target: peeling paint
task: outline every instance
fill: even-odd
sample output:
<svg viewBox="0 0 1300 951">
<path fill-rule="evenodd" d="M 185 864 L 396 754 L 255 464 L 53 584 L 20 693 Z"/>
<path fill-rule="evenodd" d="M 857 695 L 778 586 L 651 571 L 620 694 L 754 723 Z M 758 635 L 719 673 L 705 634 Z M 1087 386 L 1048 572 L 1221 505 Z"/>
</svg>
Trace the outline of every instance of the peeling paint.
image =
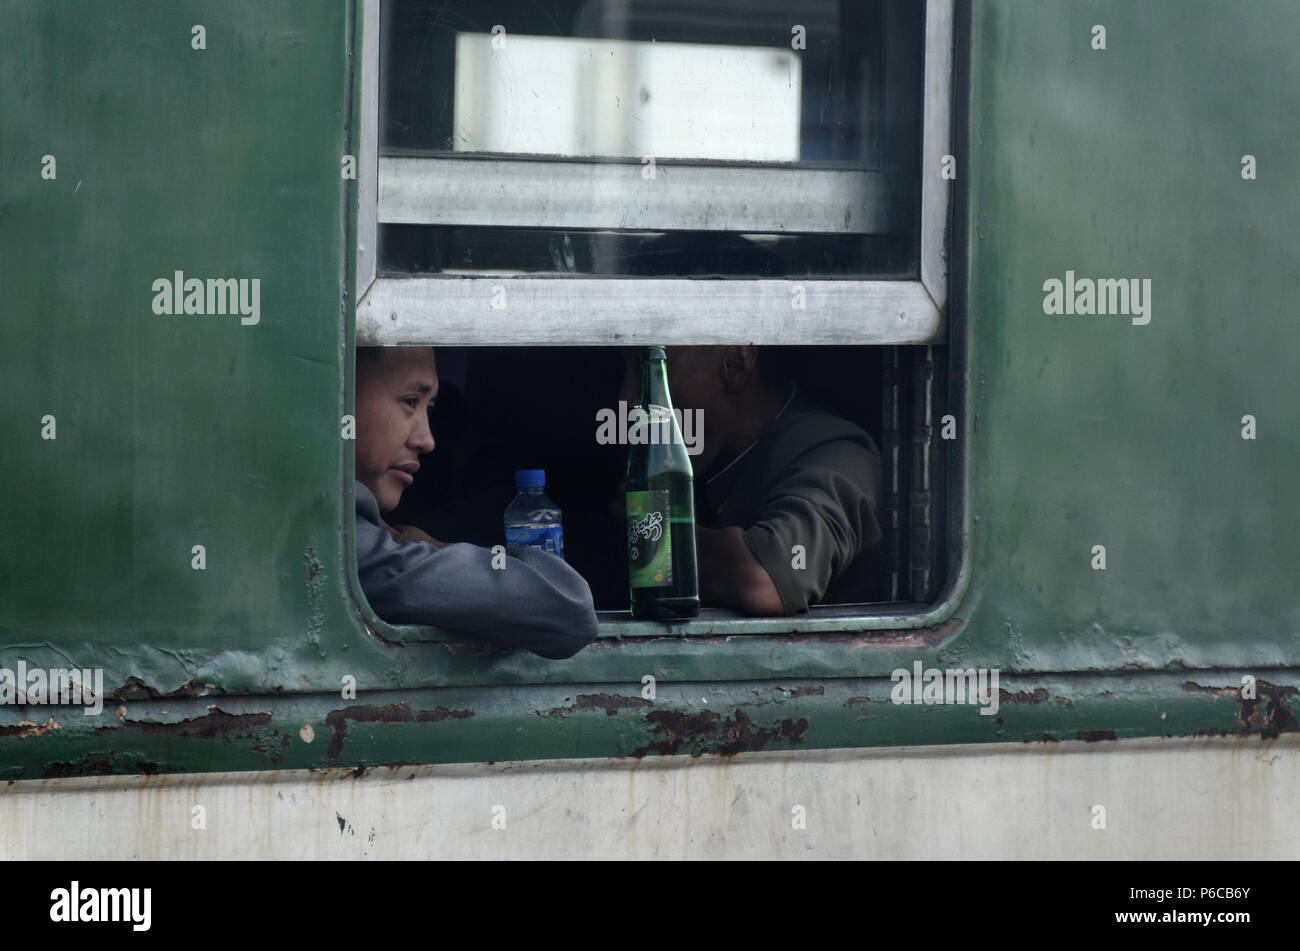
<svg viewBox="0 0 1300 951">
<path fill-rule="evenodd" d="M 1032 692 L 1022 691 L 1014 694 L 999 688 L 1000 704 L 1038 704 L 1047 700 L 1050 694 L 1044 687 L 1037 687 Z"/>
<path fill-rule="evenodd" d="M 205 716 L 173 723 L 141 721 L 127 721 L 117 730 L 130 730 L 144 733 L 213 739 L 219 736 L 227 740 L 236 736 L 247 735 L 252 729 L 269 725 L 272 718 L 271 712 L 264 712 L 240 714 L 229 714 L 213 705 Z"/>
<path fill-rule="evenodd" d="M 1238 718 L 1240 735 L 1249 735 L 1258 727 L 1261 739 L 1275 739 L 1283 733 L 1300 731 L 1295 712 L 1285 699 L 1298 694 L 1297 687 L 1275 685 L 1263 680 L 1255 680 L 1256 699 L 1242 698 L 1242 687 L 1207 687 L 1188 681 L 1183 684 L 1183 691 L 1210 695 L 1216 699 L 1226 696 L 1239 704 Z M 1211 729 L 1197 731 L 1197 735 L 1214 735 L 1228 732 Z"/>
<path fill-rule="evenodd" d="M 807 719 L 783 720 L 777 727 L 757 727 L 743 709 L 737 709 L 725 720 L 717 712 L 707 710 L 696 714 L 665 710 L 651 711 L 645 718 L 661 738 L 634 751 L 632 755 L 639 758 L 651 753 L 670 755 L 678 753 L 684 745 L 701 744 L 704 748 L 692 754 L 697 756 L 704 752 L 716 753 L 722 756 L 732 756 L 737 753 L 758 751 L 778 737 L 788 740 L 793 745 L 803 742 L 808 726 Z"/>
<path fill-rule="evenodd" d="M 447 719 L 464 720 L 475 716 L 472 710 L 440 707 L 412 712 L 409 702 L 402 702 L 386 706 L 356 705 L 330 711 L 325 717 L 325 723 L 331 728 L 332 736 L 325 755 L 328 760 L 336 760 L 341 754 L 348 735 L 348 721 L 372 723 L 439 722 Z"/>
<path fill-rule="evenodd" d="M 283 763 L 284 755 L 287 751 L 291 743 L 291 739 L 289 735 L 276 731 L 272 735 L 278 748 L 268 748 L 262 745 L 262 738 L 255 738 L 249 748 L 254 752 L 265 755 L 270 762 L 277 764 Z"/>
<path fill-rule="evenodd" d="M 472 718 L 475 714 L 472 710 L 464 709 L 455 710 L 444 707 L 438 707 L 430 710 L 421 710 L 416 712 L 416 720 L 420 722 L 438 722 L 448 719 L 455 719 L 460 720 Z"/>
<path fill-rule="evenodd" d="M 58 778 L 85 775 L 108 775 L 114 772 L 112 765 L 108 757 L 102 756 L 86 756 L 76 763 L 66 762 L 56 762 L 48 764 L 42 771 L 42 778 Z"/>
<path fill-rule="evenodd" d="M 627 696 L 612 694 L 581 694 L 576 696 L 574 703 L 568 706 L 556 707 L 537 715 L 564 717 L 576 711 L 603 709 L 607 716 L 614 716 L 622 709 L 653 707 L 653 702 L 639 696 Z"/>
<path fill-rule="evenodd" d="M 39 736 L 52 731 L 61 729 L 60 725 L 51 717 L 43 726 L 33 721 L 26 720 L 20 721 L 16 726 L 0 727 L 0 737 L 17 736 L 26 738 Z"/>
<path fill-rule="evenodd" d="M 325 623 L 326 579 L 322 572 L 322 565 L 313 547 L 309 546 L 305 548 L 307 613 L 305 637 L 307 641 L 315 647 L 319 656 L 323 658 L 326 652 L 321 643 L 321 636 Z"/>
<path fill-rule="evenodd" d="M 329 712 L 324 721 L 330 726 L 333 734 L 326 752 L 327 759 L 334 760 L 341 754 L 348 732 L 347 722 L 384 722 L 388 723 L 407 722 L 413 719 L 409 703 L 403 702 L 383 707 L 368 705 L 356 705 Z"/>
<path fill-rule="evenodd" d="M 131 676 L 120 687 L 105 692 L 106 696 L 124 700 L 198 699 L 218 692 L 214 684 L 196 682 L 194 679 L 187 680 L 174 690 L 165 692 L 148 685 L 138 677 Z M 120 717 L 125 715 L 125 708 L 119 706 L 118 711 Z"/>
<path fill-rule="evenodd" d="M 1118 739 L 1114 730 L 1106 729 L 1101 730 L 1079 731 L 1075 733 L 1075 739 L 1086 742 L 1109 741 L 1114 741 Z"/>
</svg>

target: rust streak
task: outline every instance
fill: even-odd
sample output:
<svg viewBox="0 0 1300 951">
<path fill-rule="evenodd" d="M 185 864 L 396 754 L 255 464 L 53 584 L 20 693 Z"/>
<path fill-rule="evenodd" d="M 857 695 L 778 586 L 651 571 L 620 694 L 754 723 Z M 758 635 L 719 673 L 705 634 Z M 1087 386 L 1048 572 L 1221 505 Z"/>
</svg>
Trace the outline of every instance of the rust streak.
<svg viewBox="0 0 1300 951">
<path fill-rule="evenodd" d="M 1117 737 L 1114 730 L 1104 729 L 1102 730 L 1078 731 L 1075 736 L 1076 740 L 1088 742 L 1107 741 L 1116 741 Z"/>
<path fill-rule="evenodd" d="M 198 683 L 192 680 L 188 680 L 172 691 L 164 692 L 145 684 L 140 678 L 131 676 L 120 687 L 105 692 L 106 697 L 124 700 L 191 699 L 201 698 L 215 692 L 215 685 Z"/>
<path fill-rule="evenodd" d="M 564 717 L 576 711 L 586 711 L 603 709 L 607 716 L 614 716 L 622 709 L 653 707 L 653 702 L 639 696 L 626 696 L 611 694 L 589 694 L 576 696 L 575 701 L 572 705 L 553 708 L 540 715 Z"/>
<path fill-rule="evenodd" d="M 50 763 L 42 771 L 42 778 L 60 778 L 91 774 L 102 775 L 107 775 L 113 772 L 112 764 L 106 756 L 86 756 L 77 763 L 61 762 Z"/>
<path fill-rule="evenodd" d="M 1190 681 L 1183 683 L 1183 691 L 1209 695 L 1216 699 L 1227 697 L 1238 703 L 1238 735 L 1250 735 L 1257 726 L 1261 739 L 1276 739 L 1281 733 L 1300 731 L 1295 712 L 1285 700 L 1299 692 L 1295 687 L 1272 684 L 1259 678 L 1255 682 L 1256 698 L 1246 698 L 1242 697 L 1242 687 L 1215 687 L 1203 686 Z M 1228 732 L 1211 728 L 1204 730 L 1198 730 L 1196 735 L 1222 735 Z"/>
<path fill-rule="evenodd" d="M 703 747 L 691 754 L 697 756 L 704 752 L 715 752 L 723 756 L 732 756 L 740 752 L 758 751 L 779 736 L 792 744 L 803 743 L 808 727 L 808 721 L 787 719 L 773 727 L 758 727 L 742 709 L 736 709 L 730 717 L 724 719 L 715 711 L 704 711 L 694 714 L 665 710 L 651 711 L 645 718 L 653 727 L 658 739 L 634 751 L 632 755 L 639 758 L 653 752 L 662 755 L 672 755 L 691 745 Z"/>
<path fill-rule="evenodd" d="M 1013 694 L 999 688 L 1000 704 L 1020 704 L 1025 703 L 1038 704 L 1048 700 L 1049 692 L 1042 686 L 1034 689 L 1031 693 L 1027 691 L 1018 692 Z"/>
<path fill-rule="evenodd" d="M 409 703 L 402 702 L 382 707 L 371 705 L 357 705 L 331 711 L 325 716 L 325 721 L 332 731 L 331 741 L 326 751 L 326 758 L 330 760 L 338 759 L 347 737 L 348 729 L 347 722 L 383 722 L 388 723 L 407 722 L 413 719 Z"/>
<path fill-rule="evenodd" d="M 247 735 L 252 729 L 268 725 L 273 717 L 270 712 L 239 714 L 229 714 L 215 707 L 211 707 L 209 713 L 204 716 L 172 723 L 141 721 L 125 721 L 121 728 L 145 733 L 165 736 L 196 737 L 207 739 L 214 739 L 220 736 L 228 740 L 233 737 Z"/>
</svg>

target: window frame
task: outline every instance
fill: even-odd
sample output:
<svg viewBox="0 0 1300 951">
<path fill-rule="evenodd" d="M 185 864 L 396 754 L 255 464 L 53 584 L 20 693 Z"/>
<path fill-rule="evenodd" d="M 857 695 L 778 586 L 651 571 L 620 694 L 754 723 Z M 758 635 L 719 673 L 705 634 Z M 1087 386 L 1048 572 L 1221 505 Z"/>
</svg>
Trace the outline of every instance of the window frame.
<svg viewBox="0 0 1300 951">
<path fill-rule="evenodd" d="M 953 182 L 940 173 L 944 159 L 953 153 L 955 0 L 926 0 L 922 108 L 919 278 L 903 280 L 645 278 L 476 276 L 378 277 L 377 258 L 381 167 L 378 149 L 380 0 L 361 0 L 360 139 L 354 346 L 591 346 L 732 344 L 740 340 L 757 345 L 942 345 L 948 343 L 950 209 Z M 601 639 L 673 635 L 716 636 L 897 631 L 908 641 L 924 628 L 946 628 L 969 583 L 968 474 L 964 446 L 969 424 L 962 422 L 962 446 L 950 458 L 950 561 L 947 581 L 935 601 L 816 606 L 796 617 L 749 618 L 721 609 L 705 609 L 692 621 L 636 621 L 625 612 L 600 612 Z M 389 625 L 369 612 L 368 625 L 385 640 L 407 644 L 457 639 L 429 627 Z M 797 323 L 788 319 L 793 288 L 802 286 L 807 304 Z M 489 302 L 503 291 L 510 306 L 494 311 Z M 483 161 L 469 157 L 428 160 L 446 163 Z M 522 309 L 530 317 L 517 322 L 511 314 Z M 820 170 L 790 170 L 809 175 L 827 174 Z M 952 395 L 962 403 L 961 387 Z"/>
<path fill-rule="evenodd" d="M 913 344 L 942 342 L 945 336 L 948 288 L 947 233 L 951 181 L 938 173 L 944 156 L 951 153 L 954 0 L 926 0 L 921 167 L 919 280 L 790 279 L 769 281 L 735 280 L 481 276 L 378 277 L 376 250 L 381 203 L 388 201 L 418 204 L 429 219 L 438 221 L 408 171 L 410 162 L 426 163 L 440 175 L 483 172 L 482 158 L 379 159 L 378 146 L 380 0 L 363 0 L 362 80 L 356 309 L 357 345 L 488 345 L 719 344 L 740 340 L 757 345 L 838 343 Z M 812 214 L 822 218 L 835 207 L 828 188 L 846 173 L 833 170 L 731 167 L 668 164 L 662 172 L 690 180 L 675 204 L 686 208 L 691 194 L 710 187 L 718 176 L 740 173 L 787 187 L 795 175 L 823 194 Z M 796 322 L 787 319 L 794 287 L 802 287 L 807 306 Z M 771 313 L 771 318 L 757 322 L 724 320 L 724 314 Z M 859 187 L 868 195 L 879 185 L 871 172 Z M 559 170 L 592 164 L 563 161 L 548 164 Z M 402 170 L 396 179 L 380 181 L 383 168 Z M 510 312 L 523 308 L 530 315 L 526 323 L 514 320 Z M 657 303 L 650 321 L 646 315 L 647 299 Z M 508 302 L 506 308 L 492 309 L 493 297 Z M 621 164 L 597 163 L 595 167 L 626 168 Z"/>
</svg>

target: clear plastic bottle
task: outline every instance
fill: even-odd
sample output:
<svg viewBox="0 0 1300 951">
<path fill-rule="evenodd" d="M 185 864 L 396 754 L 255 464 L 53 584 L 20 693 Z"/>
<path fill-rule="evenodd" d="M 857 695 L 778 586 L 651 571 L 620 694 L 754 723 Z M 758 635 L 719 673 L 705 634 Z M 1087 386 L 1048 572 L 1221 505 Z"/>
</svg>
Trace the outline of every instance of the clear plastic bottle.
<svg viewBox="0 0 1300 951">
<path fill-rule="evenodd" d="M 560 509 L 544 494 L 545 470 L 539 469 L 516 470 L 515 480 L 518 493 L 504 513 L 506 543 L 509 548 L 534 547 L 564 558 L 562 521 Z"/>
</svg>

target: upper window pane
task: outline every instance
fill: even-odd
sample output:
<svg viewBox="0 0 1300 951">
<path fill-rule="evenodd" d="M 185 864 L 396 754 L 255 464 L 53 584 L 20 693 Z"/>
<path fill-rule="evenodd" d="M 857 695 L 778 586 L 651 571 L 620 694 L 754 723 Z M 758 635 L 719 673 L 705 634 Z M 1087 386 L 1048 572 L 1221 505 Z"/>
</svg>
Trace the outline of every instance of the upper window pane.
<svg viewBox="0 0 1300 951">
<path fill-rule="evenodd" d="M 473 3 L 462 0 L 385 0 L 381 59 L 380 272 L 392 274 L 566 274 L 652 276 L 909 278 L 917 274 L 923 5 L 899 0 L 686 3 L 655 0 L 549 0 Z"/>
</svg>

